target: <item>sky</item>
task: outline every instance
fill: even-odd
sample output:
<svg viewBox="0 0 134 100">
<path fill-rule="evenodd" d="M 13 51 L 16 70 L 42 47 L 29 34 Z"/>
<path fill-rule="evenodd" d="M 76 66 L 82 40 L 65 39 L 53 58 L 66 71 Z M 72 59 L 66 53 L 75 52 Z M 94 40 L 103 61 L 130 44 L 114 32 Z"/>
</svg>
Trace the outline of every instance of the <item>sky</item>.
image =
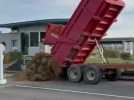
<svg viewBox="0 0 134 100">
<path fill-rule="evenodd" d="M 7 23 L 18 22 L 36 20 L 46 19 L 55 18 L 70 18 L 80 1 L 81 0 L 0 0 L 0 24 Z M 126 5 L 120 16 L 118 17 L 118 21 L 115 23 L 113 25 L 108 32 L 107 31 L 109 37 L 117 37 L 115 36 L 124 37 L 134 37 L 134 0 L 124 0 L 126 4 Z M 0 30 L 6 32 L 8 31 L 5 29 Z"/>
</svg>

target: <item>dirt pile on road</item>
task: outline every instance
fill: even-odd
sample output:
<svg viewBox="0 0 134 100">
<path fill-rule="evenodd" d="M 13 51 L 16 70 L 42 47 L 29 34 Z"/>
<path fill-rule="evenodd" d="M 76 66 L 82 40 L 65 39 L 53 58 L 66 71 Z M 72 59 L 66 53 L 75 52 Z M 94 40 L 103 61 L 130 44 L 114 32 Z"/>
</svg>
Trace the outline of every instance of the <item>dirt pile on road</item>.
<svg viewBox="0 0 134 100">
<path fill-rule="evenodd" d="M 26 66 L 26 72 L 25 70 L 27 78 L 27 79 L 31 81 L 45 81 L 54 79 L 59 76 L 60 72 L 61 72 L 60 68 L 58 64 L 51 56 L 51 55 L 43 53 L 39 53 L 37 54 L 33 57 L 31 62 Z"/>
</svg>

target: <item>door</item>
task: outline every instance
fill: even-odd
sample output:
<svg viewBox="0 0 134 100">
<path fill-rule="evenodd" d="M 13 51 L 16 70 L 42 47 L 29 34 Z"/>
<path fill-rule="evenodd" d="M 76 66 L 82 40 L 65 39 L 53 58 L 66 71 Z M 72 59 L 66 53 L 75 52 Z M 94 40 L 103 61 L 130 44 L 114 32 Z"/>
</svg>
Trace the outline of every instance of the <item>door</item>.
<svg viewBox="0 0 134 100">
<path fill-rule="evenodd" d="M 26 33 L 21 33 L 21 52 L 24 54 L 28 54 L 29 41 L 29 35 Z"/>
</svg>

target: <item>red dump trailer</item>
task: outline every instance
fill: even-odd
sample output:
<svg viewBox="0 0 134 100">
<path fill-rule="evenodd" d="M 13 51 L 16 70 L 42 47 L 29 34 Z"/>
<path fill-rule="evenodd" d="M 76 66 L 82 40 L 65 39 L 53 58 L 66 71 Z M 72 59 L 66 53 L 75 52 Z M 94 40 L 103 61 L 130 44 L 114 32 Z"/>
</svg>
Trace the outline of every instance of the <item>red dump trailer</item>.
<svg viewBox="0 0 134 100">
<path fill-rule="evenodd" d="M 107 31 L 110 27 L 116 20 L 117 16 L 119 15 L 123 8 L 125 4 L 122 0 L 81 0 L 80 4 L 79 5 L 74 13 L 66 25 L 61 25 L 49 24 L 48 27 L 47 32 L 44 38 L 44 42 L 46 45 L 46 43 L 53 46 L 51 56 L 62 66 L 60 66 L 63 70 L 63 72 L 67 74 L 67 76 L 70 81 L 77 82 L 81 80 L 82 79 L 86 82 L 91 84 L 95 84 L 99 82 L 101 79 L 103 75 L 105 75 L 107 79 L 113 80 L 117 78 L 118 74 L 119 74 L 117 69 L 120 65 L 98 64 L 83 64 L 86 59 L 92 52 L 96 46 L 101 40 Z"/>
</svg>

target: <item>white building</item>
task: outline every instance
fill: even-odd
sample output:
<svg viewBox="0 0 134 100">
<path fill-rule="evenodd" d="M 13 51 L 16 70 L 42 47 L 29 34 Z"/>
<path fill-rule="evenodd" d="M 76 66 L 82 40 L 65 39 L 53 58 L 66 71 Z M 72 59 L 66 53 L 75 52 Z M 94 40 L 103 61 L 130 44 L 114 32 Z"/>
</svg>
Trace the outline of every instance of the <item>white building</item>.
<svg viewBox="0 0 134 100">
<path fill-rule="evenodd" d="M 10 34 L 12 33 L 0 33 L 0 42 L 4 42 L 3 41 L 5 42 L 7 46 L 6 47 L 6 52 L 14 51 L 16 48 L 17 51 L 21 51 L 21 46 L 20 45 L 21 39 L 20 38 L 20 34 L 14 33 Z"/>
<path fill-rule="evenodd" d="M 0 33 L 0 42 L 2 41 L 6 42 L 7 46 L 7 52 L 11 51 L 15 49 L 16 49 L 24 54 L 33 55 L 38 52 L 40 51 L 41 41 L 42 39 L 45 35 L 47 26 L 49 23 L 60 24 L 66 24 L 68 20 L 69 19 L 48 19 L 44 20 L 40 20 L 32 21 L 21 22 L 6 24 L 0 24 L 0 28 L 10 28 L 12 30 L 11 33 L 6 33 L 4 34 Z M 121 52 L 127 52 L 131 54 L 134 54 L 134 38 L 130 37 L 125 37 L 127 38 L 106 38 L 102 41 L 105 48 L 109 48 L 115 50 L 117 50 Z"/>
<path fill-rule="evenodd" d="M 15 49 L 16 49 L 24 54 L 33 55 L 38 52 L 40 51 L 41 41 L 42 39 L 45 35 L 47 26 L 49 23 L 60 24 L 66 24 L 67 20 L 68 19 L 48 19 L 44 20 L 40 20 L 32 21 L 21 22 L 5 24 L 0 24 L 0 27 L 6 28 L 10 28 L 12 31 L 9 33 L 2 34 L 1 32 L 0 37 L 0 41 L 4 41 L 7 45 L 7 52 L 11 51 Z"/>
<path fill-rule="evenodd" d="M 119 37 L 115 38 L 107 38 L 103 39 L 103 43 L 102 41 L 104 48 L 106 48 L 119 51 L 119 52 L 123 52 L 130 53 L 132 56 L 134 53 L 134 37 L 126 37 L 120 38 L 122 37 L 118 38 Z"/>
</svg>

